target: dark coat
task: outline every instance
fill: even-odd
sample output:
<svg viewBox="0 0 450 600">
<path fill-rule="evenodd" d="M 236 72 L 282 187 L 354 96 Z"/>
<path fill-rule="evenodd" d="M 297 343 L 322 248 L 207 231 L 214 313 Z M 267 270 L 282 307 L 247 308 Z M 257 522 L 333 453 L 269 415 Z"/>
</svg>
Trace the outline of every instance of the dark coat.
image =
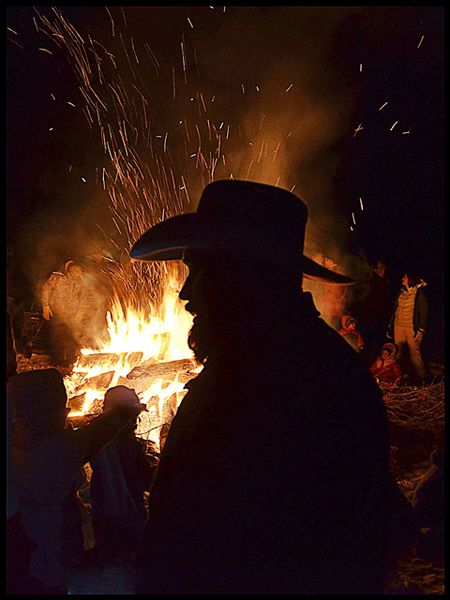
<svg viewBox="0 0 450 600">
<path fill-rule="evenodd" d="M 150 498 L 150 514 L 138 554 L 139 594 L 294 593 L 379 593 L 384 572 L 385 546 L 389 516 L 405 507 L 389 470 L 389 447 L 386 415 L 380 390 L 351 347 L 319 318 L 313 308 L 298 308 L 280 311 L 281 319 L 274 318 L 270 329 L 208 362 L 202 373 L 191 383 L 171 426 Z"/>
</svg>

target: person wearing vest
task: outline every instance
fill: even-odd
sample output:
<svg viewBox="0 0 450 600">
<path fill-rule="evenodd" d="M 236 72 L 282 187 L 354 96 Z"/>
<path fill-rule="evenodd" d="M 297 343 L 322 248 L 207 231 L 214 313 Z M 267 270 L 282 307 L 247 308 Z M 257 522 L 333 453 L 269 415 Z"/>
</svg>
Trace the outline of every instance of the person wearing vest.
<svg viewBox="0 0 450 600">
<path fill-rule="evenodd" d="M 409 272 L 403 274 L 401 290 L 396 300 L 388 331 L 388 337 L 393 338 L 399 349 L 399 361 L 405 363 L 409 353 L 409 365 L 405 364 L 405 370 L 410 372 L 413 381 L 418 382 L 423 381 L 425 374 L 425 368 L 421 350 L 421 347 L 426 330 L 428 315 L 428 304 L 424 289 L 427 285 L 424 280 Z"/>
</svg>

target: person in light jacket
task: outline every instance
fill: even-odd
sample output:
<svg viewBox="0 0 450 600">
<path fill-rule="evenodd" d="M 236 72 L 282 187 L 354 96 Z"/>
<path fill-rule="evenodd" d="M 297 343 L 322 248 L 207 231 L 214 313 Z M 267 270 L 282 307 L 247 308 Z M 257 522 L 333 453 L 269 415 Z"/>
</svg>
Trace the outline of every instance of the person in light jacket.
<svg viewBox="0 0 450 600">
<path fill-rule="evenodd" d="M 410 375 L 412 382 L 418 383 L 423 382 L 426 373 L 421 349 L 426 332 L 428 317 L 428 303 L 425 288 L 427 284 L 424 280 L 411 272 L 406 272 L 402 278 L 402 287 L 396 299 L 393 313 L 388 328 L 388 337 L 393 339 L 398 348 L 399 356 L 399 361 L 403 366 L 404 370 Z"/>
</svg>

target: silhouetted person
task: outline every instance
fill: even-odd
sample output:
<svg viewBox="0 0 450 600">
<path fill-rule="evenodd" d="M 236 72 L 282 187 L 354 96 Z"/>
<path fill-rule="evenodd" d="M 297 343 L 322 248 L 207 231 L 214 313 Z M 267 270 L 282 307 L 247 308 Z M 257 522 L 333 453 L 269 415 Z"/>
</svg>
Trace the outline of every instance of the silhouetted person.
<svg viewBox="0 0 450 600">
<path fill-rule="evenodd" d="M 8 400 L 11 404 L 14 422 L 12 456 L 13 475 L 20 504 L 21 518 L 25 532 L 37 544 L 31 555 L 31 588 L 25 592 L 31 595 L 65 593 L 64 565 L 82 551 L 82 538 L 81 521 L 76 494 L 83 465 L 138 414 L 139 409 L 134 407 L 114 407 L 79 429 L 64 428 L 68 410 L 66 406 L 67 396 L 62 376 L 57 369 L 45 369 L 19 373 L 9 378 L 7 388 Z"/>
<path fill-rule="evenodd" d="M 389 536 L 400 537 L 398 525 L 409 507 L 390 474 L 387 418 L 380 390 L 351 347 L 319 317 L 310 295 L 301 291 L 302 274 L 348 284 L 351 280 L 321 267 L 303 255 L 307 208 L 298 197 L 280 188 L 250 182 L 231 180 L 214 182 L 205 188 L 196 213 L 176 216 L 156 225 L 140 238 L 131 251 L 132 258 L 144 260 L 167 260 L 184 258 L 190 273 L 179 295 L 195 318 L 189 342 L 205 369 L 190 383 L 169 431 L 150 496 L 149 517 L 138 552 L 138 594 L 352 594 L 381 593 L 388 566 Z"/>
<path fill-rule="evenodd" d="M 21 518 L 21 507 L 12 465 L 12 446 L 14 426 L 12 411 L 8 398 L 6 403 L 7 429 L 7 444 L 6 448 L 7 452 L 6 519 L 6 595 L 16 595 L 27 594 L 32 588 L 31 582 L 30 565 L 31 553 L 37 545 L 25 532 Z M 7 359 L 7 381 L 17 373 L 17 356 L 11 315 L 7 311 L 7 337 L 6 341 Z"/>
<path fill-rule="evenodd" d="M 367 293 L 363 300 L 359 303 L 357 316 L 360 330 L 365 342 L 364 350 L 362 354 L 362 358 L 367 366 L 371 365 L 380 351 L 382 345 L 385 340 L 386 329 L 389 322 L 392 305 L 389 289 L 389 284 L 386 275 L 386 266 L 382 261 L 378 260 L 374 265 L 371 276 L 367 284 L 368 288 Z"/>
<path fill-rule="evenodd" d="M 121 430 L 114 439 L 95 455 L 90 462 L 92 469 L 90 492 L 95 543 L 95 558 L 101 562 L 112 561 L 123 558 L 130 558 L 135 549 L 147 518 L 147 512 L 144 503 L 144 492 L 149 490 L 154 470 L 146 458 L 144 448 L 135 435 L 137 424 L 135 419 Z M 123 386 L 115 386 L 107 391 L 104 398 L 103 411 L 118 406 L 132 406 L 144 408 L 134 390 Z"/>
</svg>

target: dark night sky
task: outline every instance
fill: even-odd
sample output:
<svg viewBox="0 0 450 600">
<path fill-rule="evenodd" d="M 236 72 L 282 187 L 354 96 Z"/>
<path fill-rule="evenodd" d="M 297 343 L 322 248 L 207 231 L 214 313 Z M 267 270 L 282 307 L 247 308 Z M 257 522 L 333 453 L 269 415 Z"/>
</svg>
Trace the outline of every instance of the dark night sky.
<svg viewBox="0 0 450 600">
<path fill-rule="evenodd" d="M 444 7 L 228 7 L 225 14 L 221 7 L 125 7 L 126 29 L 138 48 L 148 41 L 160 62 L 160 78 L 153 78 L 149 95 L 154 121 L 169 129 L 165 95 L 172 64 L 180 64 L 180 38 L 196 46 L 202 74 L 197 84 L 216 92 L 230 121 L 245 124 L 252 109 L 253 96 L 233 95 L 243 82 L 262 85 L 260 97 L 255 96 L 254 104 L 277 123 L 292 124 L 292 156 L 285 170 L 286 183 L 296 184 L 310 209 L 311 224 L 329 214 L 322 225 L 332 238 L 335 223 L 346 252 L 362 255 L 369 261 L 384 258 L 395 282 L 405 269 L 419 270 L 437 295 L 442 293 L 444 260 Z M 96 170 L 108 165 L 96 131 L 90 128 L 80 107 L 83 101 L 68 57 L 42 33 L 35 32 L 31 7 L 7 7 L 7 91 L 7 241 L 29 282 L 46 275 L 73 245 L 70 236 L 101 240 L 97 223 L 109 232 L 108 195 L 96 181 Z M 61 7 L 64 16 L 83 34 L 90 34 L 105 45 L 112 44 L 110 18 L 103 7 Z M 302 146 L 313 149 L 317 133 L 308 127 L 308 111 L 317 110 L 316 130 L 320 131 L 328 113 L 335 119 L 329 126 L 330 139 L 318 138 L 314 163 L 302 158 Z M 318 183 L 322 166 L 330 182 L 327 199 L 315 201 L 322 189 Z M 264 97 L 262 91 L 288 85 L 294 82 L 291 95 Z M 111 8 L 118 31 L 124 23 L 119 7 Z M 358 219 L 353 232 L 349 232 L 352 210 Z M 280 119 L 286 97 L 290 103 L 284 120 Z M 40 7 L 38 12 L 51 17 L 51 9 Z M 52 233 L 52 245 L 41 242 Z M 359 197 L 364 199 L 364 211 L 360 210 Z M 51 48 L 51 55 L 38 48 Z M 354 134 L 359 122 L 364 128 Z M 195 26 L 190 28 L 187 16 Z"/>
</svg>

